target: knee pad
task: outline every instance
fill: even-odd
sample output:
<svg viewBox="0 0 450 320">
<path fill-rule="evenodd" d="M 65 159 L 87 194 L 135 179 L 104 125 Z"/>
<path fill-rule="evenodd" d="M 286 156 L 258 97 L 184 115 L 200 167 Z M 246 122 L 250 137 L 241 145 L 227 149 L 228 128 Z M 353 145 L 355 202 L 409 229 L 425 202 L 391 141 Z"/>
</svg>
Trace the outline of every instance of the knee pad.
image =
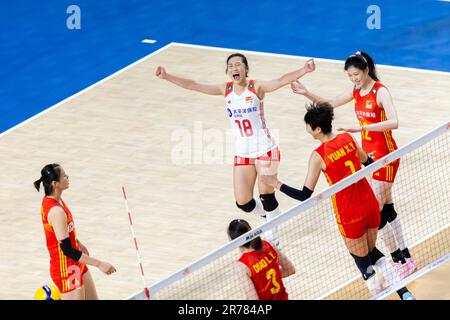
<svg viewBox="0 0 450 320">
<path fill-rule="evenodd" d="M 394 204 L 393 203 L 391 204 L 385 204 L 382 209 L 381 212 L 382 217 L 384 216 L 388 223 L 394 221 L 397 216 L 397 214 L 394 208 Z"/>
<path fill-rule="evenodd" d="M 249 213 L 253 211 L 255 209 L 256 205 L 256 201 L 253 199 L 252 198 L 249 202 L 243 205 L 241 205 L 236 202 L 237 207 L 245 212 Z"/>
<path fill-rule="evenodd" d="M 275 197 L 275 193 L 270 193 L 272 194 L 261 194 L 260 197 L 263 207 L 266 212 L 270 212 L 274 210 L 279 206 L 278 202 Z"/>
<path fill-rule="evenodd" d="M 383 214 L 380 213 L 381 217 L 380 218 L 380 224 L 378 228 L 378 230 L 384 229 L 383 228 L 387 223 L 387 221 Z"/>
<path fill-rule="evenodd" d="M 354 259 L 357 266 L 361 273 L 364 280 L 366 280 L 375 274 L 375 271 L 372 264 L 369 254 L 363 257 L 357 256 L 351 253 L 350 252 L 351 255 Z"/>
</svg>

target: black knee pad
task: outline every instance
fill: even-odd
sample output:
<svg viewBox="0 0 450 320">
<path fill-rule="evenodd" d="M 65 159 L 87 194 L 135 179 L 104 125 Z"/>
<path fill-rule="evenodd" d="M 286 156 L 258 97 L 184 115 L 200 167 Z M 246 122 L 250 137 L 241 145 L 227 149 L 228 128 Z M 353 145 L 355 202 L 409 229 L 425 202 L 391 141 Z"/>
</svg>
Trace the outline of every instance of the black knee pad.
<svg viewBox="0 0 450 320">
<path fill-rule="evenodd" d="M 397 214 L 394 208 L 394 204 L 392 203 L 390 204 L 385 204 L 382 209 L 381 211 L 381 215 L 384 216 L 388 223 L 394 221 L 397 216 Z"/>
<path fill-rule="evenodd" d="M 256 201 L 253 199 L 252 198 L 249 202 L 243 205 L 240 205 L 236 202 L 237 207 L 244 211 L 248 213 L 254 210 L 256 206 Z"/>
<path fill-rule="evenodd" d="M 385 217 L 380 212 L 381 217 L 380 220 L 380 224 L 378 228 L 378 230 L 381 230 L 387 223 L 387 221 Z"/>
<path fill-rule="evenodd" d="M 377 249 L 379 248 L 374 247 L 369 253 L 369 254 L 372 264 L 376 264 L 377 261 L 383 257 L 384 257 L 384 254 L 382 252 Z"/>
<path fill-rule="evenodd" d="M 275 197 L 275 193 L 271 193 L 273 194 L 261 194 L 260 197 L 263 207 L 266 212 L 270 212 L 274 210 L 279 206 L 278 202 Z"/>
</svg>

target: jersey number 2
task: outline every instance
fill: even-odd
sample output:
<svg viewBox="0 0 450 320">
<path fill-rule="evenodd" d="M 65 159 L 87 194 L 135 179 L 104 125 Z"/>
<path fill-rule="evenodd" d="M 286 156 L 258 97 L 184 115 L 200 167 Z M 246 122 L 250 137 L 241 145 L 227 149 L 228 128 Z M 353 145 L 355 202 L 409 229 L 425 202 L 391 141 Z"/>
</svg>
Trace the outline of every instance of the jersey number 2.
<svg viewBox="0 0 450 320">
<path fill-rule="evenodd" d="M 236 122 L 238 126 L 242 137 L 244 137 L 244 132 L 247 137 L 254 135 L 253 134 L 253 130 L 251 124 L 251 123 L 248 119 L 244 119 L 242 122 L 242 126 L 241 123 L 239 120 L 235 120 L 235 124 Z"/>
<path fill-rule="evenodd" d="M 271 280 L 274 287 L 270 289 L 270 290 L 272 294 L 276 294 L 280 291 L 281 287 L 279 283 L 277 282 L 276 277 L 276 273 L 275 269 L 272 268 L 267 271 L 266 276 L 267 280 Z"/>
</svg>

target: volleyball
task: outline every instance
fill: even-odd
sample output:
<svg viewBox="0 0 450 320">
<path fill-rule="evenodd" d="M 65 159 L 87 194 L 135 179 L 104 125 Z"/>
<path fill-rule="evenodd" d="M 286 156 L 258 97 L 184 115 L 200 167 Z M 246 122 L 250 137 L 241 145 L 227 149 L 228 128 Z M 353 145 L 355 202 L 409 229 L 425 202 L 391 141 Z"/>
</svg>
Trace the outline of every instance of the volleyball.
<svg viewBox="0 0 450 320">
<path fill-rule="evenodd" d="M 58 289 L 53 285 L 45 285 L 39 288 L 38 288 L 35 294 L 35 300 L 61 300 L 61 295 Z"/>
</svg>

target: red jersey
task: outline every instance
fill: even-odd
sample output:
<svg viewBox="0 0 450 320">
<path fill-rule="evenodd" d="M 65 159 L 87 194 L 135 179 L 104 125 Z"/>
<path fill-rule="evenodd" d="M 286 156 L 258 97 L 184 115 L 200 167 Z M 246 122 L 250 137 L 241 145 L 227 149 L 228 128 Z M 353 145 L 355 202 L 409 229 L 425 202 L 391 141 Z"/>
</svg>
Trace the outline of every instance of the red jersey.
<svg viewBox="0 0 450 320">
<path fill-rule="evenodd" d="M 337 134 L 333 139 L 324 143 L 315 150 L 321 156 L 327 168 L 323 171 L 330 186 L 340 181 L 355 172 L 361 169 L 361 165 L 356 143 L 351 135 L 347 133 Z M 363 178 L 332 196 L 332 202 L 337 221 L 340 228 L 344 225 L 357 223 L 367 218 L 368 215 L 374 212 L 379 214 L 379 210 L 378 203 L 372 190 L 367 180 Z"/>
<path fill-rule="evenodd" d="M 270 243 L 264 240 L 262 240 L 262 249 L 244 253 L 239 260 L 248 267 L 251 273 L 251 278 L 258 295 L 259 300 L 288 300 L 288 293 L 287 293 L 282 280 L 280 268 L 278 262 L 278 255 Z"/>
<path fill-rule="evenodd" d="M 376 81 L 368 94 L 361 96 L 360 89 L 353 88 L 353 96 L 355 100 L 355 112 L 361 126 L 381 122 L 387 120 L 385 112 L 383 108 L 377 104 L 377 94 L 379 89 L 385 86 L 378 81 Z M 374 131 L 362 131 L 361 134 L 362 148 L 366 153 L 370 153 L 376 151 L 373 157 L 376 160 L 381 158 L 397 149 L 396 143 L 392 136 L 392 130 L 382 132 Z"/>
<path fill-rule="evenodd" d="M 75 286 L 79 285 L 81 283 L 71 283 L 71 275 L 76 268 L 76 274 L 79 270 L 84 271 L 85 265 L 69 258 L 65 256 L 55 235 L 53 228 L 48 221 L 48 214 L 53 207 L 60 206 L 66 214 L 67 220 L 67 226 L 72 247 L 78 250 L 80 250 L 77 244 L 75 227 L 72 215 L 64 201 L 61 198 L 61 205 L 54 199 L 47 196 L 44 196 L 41 207 L 41 214 L 46 240 L 46 242 L 50 257 L 50 273 L 55 282 L 59 286 L 61 286 L 60 291 L 64 293 L 70 291 Z M 63 279 L 62 283 L 59 283 L 61 279 Z"/>
</svg>

